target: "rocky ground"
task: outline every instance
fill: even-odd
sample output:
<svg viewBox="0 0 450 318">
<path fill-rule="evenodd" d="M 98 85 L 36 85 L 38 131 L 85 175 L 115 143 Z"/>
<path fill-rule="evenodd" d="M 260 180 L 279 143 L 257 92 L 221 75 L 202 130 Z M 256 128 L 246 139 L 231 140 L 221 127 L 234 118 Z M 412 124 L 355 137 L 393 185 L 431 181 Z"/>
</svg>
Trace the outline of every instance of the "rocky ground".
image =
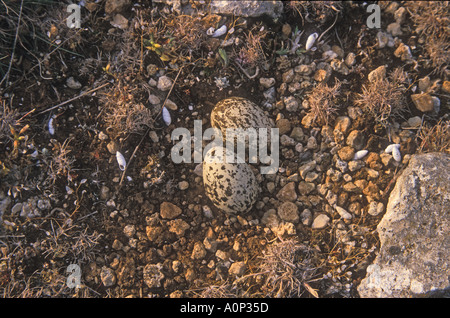
<svg viewBox="0 0 450 318">
<path fill-rule="evenodd" d="M 0 7 L 0 63 L 0 148 L 0 289 L 2 297 L 359 297 L 357 289 L 380 248 L 377 226 L 386 211 L 387 201 L 397 179 L 414 153 L 450 152 L 448 55 L 448 7 L 445 3 L 381 2 L 381 28 L 367 27 L 367 3 L 323 1 L 262 2 L 258 5 L 227 8 L 224 1 L 152 1 L 83 1 L 81 9 L 81 28 L 68 28 L 66 3 L 47 1 L 37 4 L 26 1 L 3 1 Z M 205 194 L 200 163 L 173 163 L 171 132 L 179 126 L 193 131 L 195 120 L 202 120 L 203 129 L 211 127 L 210 114 L 217 102 L 231 96 L 244 97 L 258 104 L 280 131 L 280 164 L 277 174 L 255 175 L 262 190 L 252 209 L 246 214 L 228 214 L 218 209 Z M 78 264 L 82 280 L 76 289 L 67 284 L 68 265 Z M 125 170 L 118 166 L 117 151 L 126 159 Z M 390 144 L 399 144 L 398 148 L 385 151 Z"/>
</svg>

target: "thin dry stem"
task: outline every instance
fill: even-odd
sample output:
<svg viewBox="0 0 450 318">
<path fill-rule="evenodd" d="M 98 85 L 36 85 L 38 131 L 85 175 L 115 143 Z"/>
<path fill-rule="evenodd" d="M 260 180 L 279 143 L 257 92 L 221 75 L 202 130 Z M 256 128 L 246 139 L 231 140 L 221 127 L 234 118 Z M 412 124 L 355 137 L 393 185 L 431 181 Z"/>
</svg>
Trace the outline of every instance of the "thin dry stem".
<svg viewBox="0 0 450 318">
<path fill-rule="evenodd" d="M 444 121 L 440 120 L 436 125 L 432 126 L 425 124 L 418 133 L 417 138 L 419 146 L 418 151 L 419 153 L 436 152 L 444 152 L 450 154 L 450 120 Z"/>
<path fill-rule="evenodd" d="M 401 68 L 397 68 L 390 74 L 389 78 L 378 78 L 375 80 L 362 87 L 362 92 L 355 101 L 356 104 L 361 107 L 363 111 L 378 122 L 384 125 L 387 125 L 389 120 L 398 116 L 406 110 L 407 105 L 405 95 L 405 89 L 401 84 L 405 82 L 407 78 L 407 74 Z"/>
<path fill-rule="evenodd" d="M 329 87 L 327 84 L 323 83 L 318 84 L 311 92 L 308 99 L 311 113 L 314 115 L 314 122 L 321 124 L 328 125 L 331 116 L 337 112 L 338 106 L 335 99 L 339 96 L 341 84 L 337 79 L 333 87 Z"/>
</svg>

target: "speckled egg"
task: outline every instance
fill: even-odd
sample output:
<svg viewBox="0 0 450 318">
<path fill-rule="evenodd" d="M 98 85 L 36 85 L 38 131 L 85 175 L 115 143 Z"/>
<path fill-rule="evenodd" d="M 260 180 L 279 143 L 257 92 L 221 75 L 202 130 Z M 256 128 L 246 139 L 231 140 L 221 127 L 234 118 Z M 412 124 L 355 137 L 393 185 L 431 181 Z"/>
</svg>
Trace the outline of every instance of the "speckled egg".
<svg viewBox="0 0 450 318">
<path fill-rule="evenodd" d="M 220 129 L 224 137 L 226 136 L 226 128 L 240 128 L 244 129 L 251 128 L 270 128 L 274 127 L 273 121 L 265 114 L 261 108 L 254 103 L 244 98 L 238 97 L 230 97 L 218 102 L 211 113 L 211 123 L 212 127 Z"/>
<path fill-rule="evenodd" d="M 203 181 L 206 194 L 216 207 L 227 213 L 244 213 L 250 210 L 257 199 L 260 192 L 260 188 L 255 175 L 249 165 L 245 163 L 227 163 L 226 158 L 222 157 L 225 153 L 228 157 L 229 153 L 224 147 L 214 147 L 206 153 L 203 163 Z"/>
</svg>

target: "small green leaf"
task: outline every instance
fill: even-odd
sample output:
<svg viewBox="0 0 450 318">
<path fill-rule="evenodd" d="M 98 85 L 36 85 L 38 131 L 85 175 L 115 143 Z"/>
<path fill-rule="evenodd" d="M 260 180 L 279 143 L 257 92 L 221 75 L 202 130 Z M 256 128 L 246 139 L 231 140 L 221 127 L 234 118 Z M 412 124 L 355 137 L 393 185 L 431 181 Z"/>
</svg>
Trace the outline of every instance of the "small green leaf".
<svg viewBox="0 0 450 318">
<path fill-rule="evenodd" d="M 227 67 L 229 62 L 229 60 L 227 54 L 225 50 L 221 48 L 219 48 L 219 54 L 223 61 L 224 66 Z"/>
<path fill-rule="evenodd" d="M 290 51 L 286 48 L 281 48 L 281 49 L 276 51 L 275 53 L 279 55 L 285 55 Z"/>
</svg>

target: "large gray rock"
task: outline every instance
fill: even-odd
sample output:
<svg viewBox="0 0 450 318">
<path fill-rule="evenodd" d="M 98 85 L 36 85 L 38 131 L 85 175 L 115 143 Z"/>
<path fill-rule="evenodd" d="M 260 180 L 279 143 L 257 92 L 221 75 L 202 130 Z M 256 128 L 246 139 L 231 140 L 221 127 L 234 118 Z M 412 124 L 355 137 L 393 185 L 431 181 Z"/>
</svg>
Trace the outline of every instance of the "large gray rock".
<svg viewBox="0 0 450 318">
<path fill-rule="evenodd" d="M 210 6 L 204 6 L 203 10 L 209 13 L 227 15 L 233 15 L 241 17 L 259 17 L 266 14 L 272 18 L 280 18 L 283 12 L 283 5 L 282 1 L 272 1 L 250 0 L 211 0 Z M 189 1 L 175 0 L 152 0 L 157 3 L 164 3 L 171 6 L 176 13 L 190 15 L 195 14 L 198 9 L 193 9 Z"/>
<path fill-rule="evenodd" d="M 273 18 L 279 18 L 283 12 L 283 5 L 282 1 L 270 1 L 246 0 L 238 1 L 232 0 L 228 1 L 224 0 L 212 0 L 210 6 L 211 13 L 217 14 L 232 15 L 243 17 L 258 17 L 263 15 L 267 15 Z"/>
<path fill-rule="evenodd" d="M 450 155 L 441 153 L 431 153 L 412 156 L 408 166 L 399 177 L 389 198 L 386 213 L 377 228 L 379 234 L 381 246 L 380 251 L 373 264 L 367 268 L 367 275 L 358 288 L 361 297 L 417 297 L 450 296 L 450 159 Z"/>
</svg>

